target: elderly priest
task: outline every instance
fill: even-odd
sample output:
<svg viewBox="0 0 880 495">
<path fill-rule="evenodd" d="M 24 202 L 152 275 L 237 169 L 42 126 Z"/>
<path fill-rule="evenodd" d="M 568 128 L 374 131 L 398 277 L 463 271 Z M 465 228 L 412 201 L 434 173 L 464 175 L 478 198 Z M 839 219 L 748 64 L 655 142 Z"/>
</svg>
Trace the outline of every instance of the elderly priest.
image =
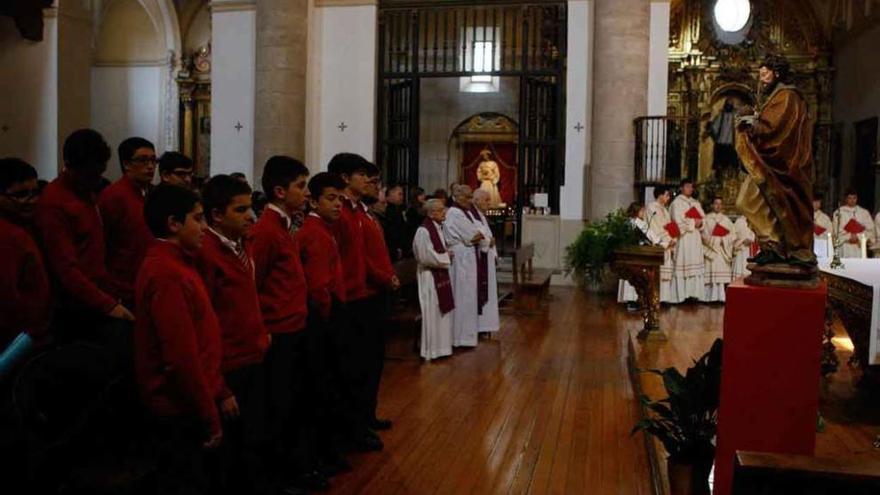
<svg viewBox="0 0 880 495">
<path fill-rule="evenodd" d="M 479 312 L 488 300 L 488 294 L 481 290 L 480 282 L 488 278 L 485 273 L 481 273 L 482 264 L 478 263 L 483 248 L 482 243 L 485 237 L 480 228 L 481 224 L 479 219 L 474 217 L 471 210 L 473 194 L 470 186 L 458 184 L 453 187 L 454 205 L 450 209 L 443 225 L 446 242 L 453 254 L 451 276 L 456 309 L 453 321 L 453 345 L 473 347 L 477 345 L 479 326 Z"/>
<path fill-rule="evenodd" d="M 417 276 L 419 299 L 422 314 L 421 355 L 427 361 L 452 354 L 452 329 L 453 311 L 455 306 L 449 270 L 451 263 L 451 255 L 446 246 L 442 233 L 442 224 L 446 216 L 446 208 L 441 200 L 433 199 L 425 203 L 425 210 L 427 217 L 415 233 L 412 249 L 418 264 Z"/>
</svg>

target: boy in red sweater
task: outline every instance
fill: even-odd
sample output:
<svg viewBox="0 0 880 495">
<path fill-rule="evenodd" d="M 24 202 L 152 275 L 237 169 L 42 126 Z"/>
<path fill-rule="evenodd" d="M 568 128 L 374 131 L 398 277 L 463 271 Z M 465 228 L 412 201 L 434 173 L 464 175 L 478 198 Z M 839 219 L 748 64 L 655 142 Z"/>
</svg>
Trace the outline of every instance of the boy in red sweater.
<svg viewBox="0 0 880 495">
<path fill-rule="evenodd" d="M 34 209 L 39 193 L 36 170 L 24 161 L 14 158 L 0 159 L 0 380 L 28 355 L 35 344 L 40 344 L 46 336 L 51 316 L 50 288 L 41 253 L 32 237 L 32 222 Z"/>
<path fill-rule="evenodd" d="M 123 320 L 132 321 L 134 317 L 113 292 L 105 264 L 105 243 L 101 217 L 96 202 L 96 195 L 111 152 L 100 134 L 90 128 L 73 132 L 66 140 L 63 149 L 64 171 L 46 187 L 36 208 L 35 221 L 42 244 L 49 273 L 57 289 L 55 294 L 58 309 L 56 320 L 63 323 L 66 337 L 82 336 L 93 339 L 112 340 L 118 336 L 103 331 L 111 322 Z"/>
<path fill-rule="evenodd" d="M 208 483 L 203 449 L 215 450 L 222 441 L 221 410 L 228 414 L 235 409 L 235 400 L 226 388 L 221 372 L 221 338 L 220 327 L 204 284 L 193 263 L 193 255 L 200 249 L 207 228 L 198 196 L 192 191 L 175 186 L 161 185 L 149 194 L 145 202 L 145 219 L 156 239 L 149 248 L 136 280 L 135 292 L 137 315 L 134 338 L 135 372 L 141 396 L 152 416 L 153 436 L 158 446 L 159 488 L 161 493 L 205 493 Z"/>
<path fill-rule="evenodd" d="M 300 162 L 287 156 L 273 156 L 266 162 L 261 179 L 263 190 L 269 201 L 260 219 L 252 231 L 252 235 L 257 287 L 265 324 L 272 336 L 273 343 L 266 360 L 266 386 L 269 397 L 269 429 L 275 441 L 273 447 L 276 469 L 283 481 L 293 482 L 295 488 L 325 489 L 330 485 L 325 477 L 317 471 L 316 440 L 313 433 L 316 413 L 315 374 L 312 364 L 314 338 L 306 329 L 307 308 L 306 303 L 306 283 L 297 245 L 292 234 L 293 218 L 304 210 L 307 198 L 306 181 L 310 171 Z"/>
<path fill-rule="evenodd" d="M 188 157 L 179 152 L 169 151 L 162 154 L 158 164 L 159 168 L 160 183 L 175 185 L 188 188 L 192 187 L 192 181 L 194 173 L 194 162 Z"/>
<path fill-rule="evenodd" d="M 196 262 L 220 325 L 222 342 L 222 370 L 225 381 L 234 397 L 227 415 L 230 421 L 226 429 L 232 458 L 229 462 L 241 468 L 230 470 L 230 484 L 234 494 L 253 486 L 257 481 L 256 463 L 252 462 L 259 440 L 264 438 L 263 425 L 262 363 L 270 342 L 262 317 L 254 277 L 254 264 L 245 237 L 254 222 L 249 185 L 228 175 L 215 175 L 202 188 L 202 199 L 209 227 Z"/>
<path fill-rule="evenodd" d="M 98 197 L 98 204 L 102 219 L 106 244 L 106 265 L 115 291 L 126 307 L 133 308 L 134 284 L 137 272 L 153 237 L 146 224 L 143 213 L 144 199 L 154 177 L 157 160 L 153 144 L 145 139 L 138 137 L 132 137 L 123 141 L 117 149 L 123 176 L 119 180 L 104 189 Z"/>
</svg>

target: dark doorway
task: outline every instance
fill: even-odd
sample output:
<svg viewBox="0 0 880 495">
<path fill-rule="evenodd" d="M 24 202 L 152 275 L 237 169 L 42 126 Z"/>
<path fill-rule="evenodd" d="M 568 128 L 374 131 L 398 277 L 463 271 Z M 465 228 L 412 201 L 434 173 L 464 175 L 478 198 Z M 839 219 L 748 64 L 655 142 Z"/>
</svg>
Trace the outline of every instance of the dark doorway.
<svg viewBox="0 0 880 495">
<path fill-rule="evenodd" d="M 873 213 L 875 206 L 875 175 L 877 152 L 878 118 L 877 117 L 860 121 L 855 123 L 856 140 L 855 145 L 855 174 L 853 183 L 859 196 L 859 204 Z"/>
</svg>

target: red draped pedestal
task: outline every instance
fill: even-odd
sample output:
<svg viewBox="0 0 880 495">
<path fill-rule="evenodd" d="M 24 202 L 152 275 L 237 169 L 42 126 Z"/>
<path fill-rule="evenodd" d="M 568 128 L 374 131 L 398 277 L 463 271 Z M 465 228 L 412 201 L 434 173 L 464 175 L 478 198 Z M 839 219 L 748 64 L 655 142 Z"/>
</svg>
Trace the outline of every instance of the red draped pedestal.
<svg viewBox="0 0 880 495">
<path fill-rule="evenodd" d="M 740 450 L 789 454 L 814 455 L 822 341 L 827 290 L 825 283 L 814 289 L 787 289 L 747 286 L 740 280 L 728 286 L 724 325 L 721 387 L 714 491 L 715 495 L 729 495 L 731 490 L 735 451 Z"/>
</svg>

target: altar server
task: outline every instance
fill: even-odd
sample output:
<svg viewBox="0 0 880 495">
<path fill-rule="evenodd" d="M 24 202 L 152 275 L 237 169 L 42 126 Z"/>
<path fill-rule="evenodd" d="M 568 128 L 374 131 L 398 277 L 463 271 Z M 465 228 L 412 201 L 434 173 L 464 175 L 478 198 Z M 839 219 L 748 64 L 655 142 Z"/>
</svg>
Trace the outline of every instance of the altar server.
<svg viewBox="0 0 880 495">
<path fill-rule="evenodd" d="M 712 211 L 706 216 L 702 232 L 704 247 L 705 271 L 705 295 L 703 300 L 707 302 L 722 302 L 726 300 L 725 294 L 727 285 L 732 282 L 732 266 L 734 255 L 734 244 L 735 240 L 734 225 L 723 212 L 723 199 L 715 197 L 712 203 Z"/>
<path fill-rule="evenodd" d="M 645 219 L 646 215 L 646 211 L 643 205 L 638 202 L 634 202 L 627 208 L 627 216 L 631 224 L 642 233 L 651 245 L 655 245 L 660 244 L 661 238 L 655 232 L 650 230 L 648 224 Z M 634 287 L 625 280 L 620 279 L 618 289 L 618 302 L 626 302 L 630 308 L 633 308 L 633 303 L 637 303 L 638 297 Z"/>
<path fill-rule="evenodd" d="M 484 213 L 490 209 L 491 196 L 489 192 L 483 189 L 479 189 L 474 192 L 472 210 L 473 216 L 477 219 L 479 228 L 484 237 L 480 244 L 481 253 L 477 263 L 485 263 L 487 299 L 481 311 L 478 309 L 479 332 L 497 332 L 500 326 L 499 317 L 497 287 L 497 276 L 496 269 L 498 256 L 496 242 L 487 218 Z M 478 270 L 484 269 L 478 266 Z"/>
<path fill-rule="evenodd" d="M 754 233 L 751 229 L 745 216 L 741 215 L 734 224 L 734 236 L 735 234 L 734 248 L 733 279 L 735 280 L 749 275 L 750 271 L 747 268 L 747 261 L 757 250 L 756 238 Z"/>
<path fill-rule="evenodd" d="M 671 192 L 666 186 L 657 186 L 654 190 L 655 201 L 649 204 L 647 208 L 647 219 L 648 229 L 659 240 L 657 244 L 664 248 L 664 262 L 660 270 L 660 302 L 670 302 L 673 294 L 672 286 L 673 264 L 673 257 L 680 234 L 677 224 L 673 221 L 668 210 L 667 206 L 671 200 Z"/>
<path fill-rule="evenodd" d="M 480 297 L 478 267 L 478 255 L 484 236 L 478 225 L 479 220 L 475 219 L 470 211 L 473 197 L 471 187 L 459 183 L 453 187 L 454 206 L 448 211 L 443 227 L 446 243 L 453 254 L 452 267 L 452 285 L 456 309 L 453 320 L 453 346 L 476 346 L 479 324 L 478 310 L 485 304 L 486 300 Z"/>
<path fill-rule="evenodd" d="M 871 248 L 875 239 L 875 227 L 874 222 L 869 212 L 858 205 L 858 194 L 853 190 L 849 190 L 845 197 L 845 203 L 833 214 L 833 233 L 836 244 L 840 244 L 840 258 L 863 258 L 862 243 L 867 248 Z"/>
<path fill-rule="evenodd" d="M 676 224 L 680 233 L 679 241 L 674 256 L 674 268 L 672 278 L 672 294 L 669 302 L 679 303 L 691 299 L 702 299 L 705 295 L 704 274 L 705 270 L 701 232 L 705 215 L 700 202 L 693 198 L 694 190 L 693 180 L 683 179 L 681 183 L 681 192 L 671 204 L 670 211 L 673 220 Z"/>
<path fill-rule="evenodd" d="M 412 247 L 414 255 L 418 263 L 417 281 L 422 318 L 421 341 L 421 356 L 428 361 L 441 357 L 451 355 L 453 338 L 452 331 L 453 314 L 455 306 L 449 268 L 452 262 L 451 255 L 446 246 L 442 232 L 442 225 L 446 217 L 446 209 L 441 199 L 432 199 L 425 203 L 426 217 L 422 224 L 416 231 Z"/>
</svg>

